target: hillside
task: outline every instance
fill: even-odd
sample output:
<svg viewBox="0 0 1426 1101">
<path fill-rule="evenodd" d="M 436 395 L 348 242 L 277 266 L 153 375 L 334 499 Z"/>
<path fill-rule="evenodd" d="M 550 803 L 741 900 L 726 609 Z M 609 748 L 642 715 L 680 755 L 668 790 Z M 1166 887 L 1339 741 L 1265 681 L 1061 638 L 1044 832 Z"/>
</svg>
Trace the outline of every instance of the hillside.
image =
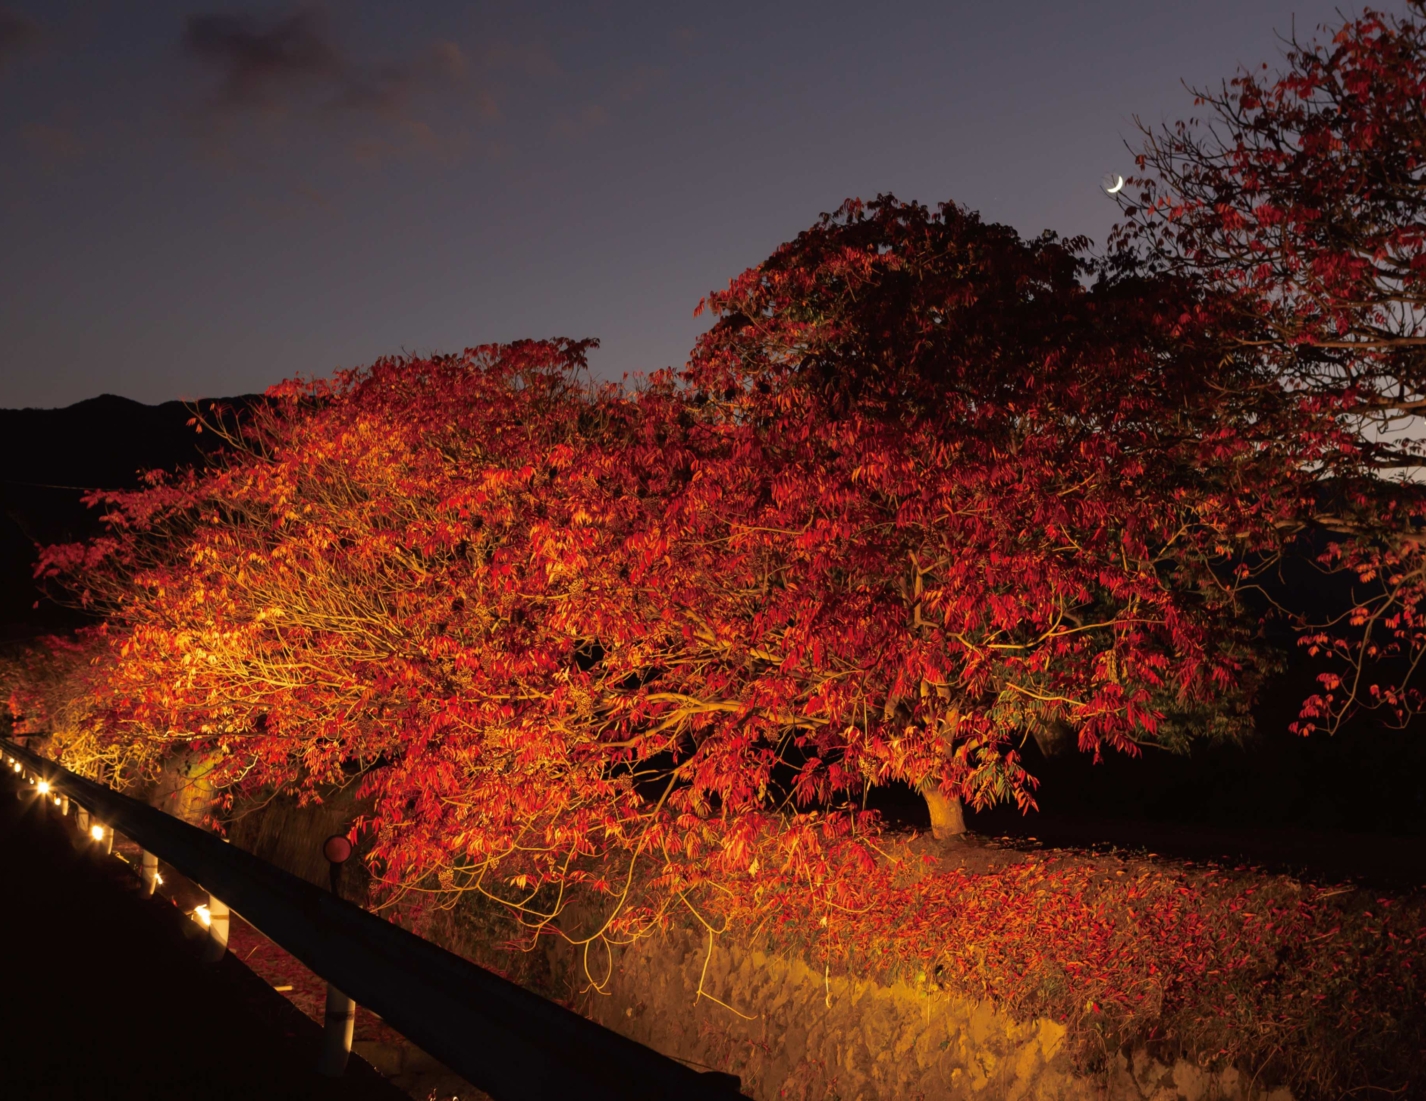
<svg viewBox="0 0 1426 1101">
<path fill-rule="evenodd" d="M 107 394 L 58 409 L 0 409 L 0 640 L 14 640 L 73 626 L 81 620 L 76 613 L 42 598 L 31 579 L 36 545 L 86 538 L 99 530 L 97 514 L 81 502 L 88 490 L 137 486 L 140 472 L 155 469 L 171 470 L 203 461 L 219 442 L 211 435 L 199 435 L 186 423 L 194 415 L 190 404 L 176 401 L 150 405 Z M 238 405 L 249 399 L 220 399 Z"/>
</svg>

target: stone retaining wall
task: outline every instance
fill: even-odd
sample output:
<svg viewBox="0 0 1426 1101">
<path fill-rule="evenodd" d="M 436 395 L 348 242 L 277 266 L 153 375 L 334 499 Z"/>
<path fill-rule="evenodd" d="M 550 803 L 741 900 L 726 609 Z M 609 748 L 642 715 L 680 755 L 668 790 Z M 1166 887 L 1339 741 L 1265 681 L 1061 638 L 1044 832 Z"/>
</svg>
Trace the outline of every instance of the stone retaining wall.
<svg viewBox="0 0 1426 1101">
<path fill-rule="evenodd" d="M 630 946 L 616 962 L 604 995 L 588 991 L 579 998 L 579 1009 L 610 1028 L 688 1062 L 740 1074 L 746 1094 L 762 1101 L 933 1101 L 971 1098 L 998 1101 L 1291 1101 L 1290 1091 L 1256 1089 L 1234 1068 L 1212 1074 L 1183 1059 L 1169 1067 L 1141 1052 L 1111 1058 L 1107 1075 L 1079 1076 L 1072 1069 L 1063 1026 L 1047 1019 L 1016 1023 L 987 1004 L 966 1001 L 939 991 L 822 975 L 805 963 L 714 941 L 710 954 L 707 938 L 682 932 Z"/>
<path fill-rule="evenodd" d="M 739 1074 L 745 1094 L 761 1101 L 1293 1101 L 1287 1089 L 1258 1088 L 1237 1068 L 1211 1072 L 1183 1059 L 1168 1066 L 1142 1051 L 1111 1054 L 1103 1074 L 1075 1074 L 1062 1025 L 1048 1019 L 1017 1023 L 988 1004 L 961 999 L 932 988 L 831 976 L 798 959 L 773 955 L 688 929 L 649 937 L 587 965 L 603 983 L 603 992 L 592 989 L 583 957 L 550 937 L 543 952 L 523 954 L 504 951 L 492 945 L 492 926 L 466 905 L 437 914 L 418 931 L 445 946 L 569 1004 L 607 1027 L 696 1066 Z M 326 882 L 320 841 L 345 827 L 355 808 L 349 792 L 303 809 L 284 799 L 237 816 L 229 833 L 234 843 L 312 882 Z M 348 897 L 358 898 L 365 885 L 351 881 Z"/>
</svg>

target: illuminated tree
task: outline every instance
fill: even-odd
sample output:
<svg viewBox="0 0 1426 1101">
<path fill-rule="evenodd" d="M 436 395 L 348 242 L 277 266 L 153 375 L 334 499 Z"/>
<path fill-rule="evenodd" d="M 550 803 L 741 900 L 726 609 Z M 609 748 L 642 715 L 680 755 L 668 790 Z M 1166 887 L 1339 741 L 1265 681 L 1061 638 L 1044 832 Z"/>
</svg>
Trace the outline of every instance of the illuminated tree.
<svg viewBox="0 0 1426 1101">
<path fill-rule="evenodd" d="M 958 797 L 982 806 L 1009 797 L 1029 806 L 1031 785 L 1017 753 L 1025 738 L 1071 734 L 1083 751 L 1135 751 L 1143 741 L 1174 742 L 1190 731 L 1227 733 L 1240 723 L 1257 672 L 1235 588 L 1278 551 L 1280 529 L 1309 508 L 1301 473 L 1322 451 L 1296 399 L 1276 386 L 1247 386 L 1254 365 L 1223 345 L 1221 304 L 1180 281 L 1124 272 L 1087 287 L 1077 242 L 1028 241 L 948 204 L 936 213 L 889 198 L 848 204 L 708 300 L 720 320 L 697 347 L 686 381 L 719 412 L 729 457 L 688 491 L 713 516 L 732 514 L 731 544 L 777 566 L 776 580 L 747 649 L 767 653 L 766 676 L 819 725 L 797 737 L 823 770 L 826 791 L 898 778 L 925 792 L 938 834 L 959 828 Z"/>
<path fill-rule="evenodd" d="M 852 900 L 875 819 L 860 810 L 870 788 L 901 781 L 925 793 L 938 835 L 961 829 L 960 803 L 1034 802 L 1019 750 L 1027 738 L 1070 737 L 1095 756 L 1239 727 L 1259 671 L 1239 596 L 1250 557 L 1272 555 L 1279 530 L 1311 505 L 1298 482 L 1316 452 L 1291 394 L 1235 386 L 1243 365 L 1217 339 L 1218 305 L 1180 282 L 1124 274 L 1089 285 L 1074 249 L 1050 238 L 1027 242 L 950 205 L 937 212 L 889 199 L 846 205 L 708 300 L 718 319 L 682 374 L 664 372 L 633 392 L 582 381 L 586 343 L 527 342 L 434 359 L 387 360 L 328 382 L 283 384 L 252 415 L 223 466 L 107 496 L 112 534 L 89 545 L 50 549 L 43 568 L 108 610 L 112 664 L 93 692 L 95 713 L 115 736 L 204 755 L 227 793 L 359 782 L 372 810 L 361 825 L 387 891 L 483 891 L 543 926 L 579 891 L 603 903 L 585 939 L 636 932 L 674 907 L 750 905 L 774 886 Z"/>
<path fill-rule="evenodd" d="M 14 736 L 43 740 L 52 753 L 58 753 L 78 771 L 120 787 L 151 774 L 157 755 L 142 739 L 114 738 L 97 712 L 96 703 L 111 666 L 109 647 L 102 631 L 89 630 L 72 639 L 50 636 L 12 651 L 0 665 L 0 693 L 4 694 Z"/>
<path fill-rule="evenodd" d="M 1421 2 L 1411 0 L 1408 18 L 1395 18 L 1370 10 L 1329 30 L 1326 41 L 1292 42 L 1281 71 L 1245 71 L 1219 89 L 1195 94 L 1208 117 L 1146 133 L 1138 197 L 1127 200 L 1116 243 L 1140 260 L 1199 282 L 1219 296 L 1233 316 L 1232 337 L 1260 366 L 1259 378 L 1312 398 L 1319 436 L 1337 435 L 1318 457 L 1319 502 L 1313 525 L 1326 534 L 1325 565 L 1357 574 L 1350 606 L 1339 620 L 1307 632 L 1303 641 L 1341 663 L 1322 676 L 1324 691 L 1308 703 L 1301 730 L 1323 721 L 1333 727 L 1358 705 L 1386 706 L 1403 720 L 1415 705 L 1409 677 L 1423 653 L 1421 536 L 1422 498 L 1412 482 L 1423 461 L 1419 415 L 1426 406 L 1426 132 L 1420 109 L 1426 92 L 1426 29 Z"/>
</svg>

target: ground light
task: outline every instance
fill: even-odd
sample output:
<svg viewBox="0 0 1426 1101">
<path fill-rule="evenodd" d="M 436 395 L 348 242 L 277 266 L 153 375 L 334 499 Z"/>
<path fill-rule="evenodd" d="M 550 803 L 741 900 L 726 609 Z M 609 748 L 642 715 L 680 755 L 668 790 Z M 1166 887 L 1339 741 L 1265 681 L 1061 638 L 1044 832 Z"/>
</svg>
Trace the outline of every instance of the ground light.
<svg viewBox="0 0 1426 1101">
<path fill-rule="evenodd" d="M 90 836 L 96 841 L 102 841 L 105 835 L 105 829 L 101 824 L 96 824 L 90 827 Z"/>
<path fill-rule="evenodd" d="M 51 787 L 48 781 L 40 780 L 37 786 L 37 790 L 40 795 L 47 795 L 51 792 Z"/>
</svg>

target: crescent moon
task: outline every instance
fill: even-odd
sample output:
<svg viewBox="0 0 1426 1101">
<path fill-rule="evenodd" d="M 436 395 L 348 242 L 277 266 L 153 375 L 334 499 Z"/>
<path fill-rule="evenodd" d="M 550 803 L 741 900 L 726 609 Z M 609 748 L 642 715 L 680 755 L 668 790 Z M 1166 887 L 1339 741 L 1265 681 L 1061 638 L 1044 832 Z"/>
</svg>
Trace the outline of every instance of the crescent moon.
<svg viewBox="0 0 1426 1101">
<path fill-rule="evenodd" d="M 1114 186 L 1106 188 L 1107 194 L 1117 194 L 1122 190 L 1125 184 L 1125 178 L 1121 175 L 1116 174 L 1117 181 Z"/>
</svg>

